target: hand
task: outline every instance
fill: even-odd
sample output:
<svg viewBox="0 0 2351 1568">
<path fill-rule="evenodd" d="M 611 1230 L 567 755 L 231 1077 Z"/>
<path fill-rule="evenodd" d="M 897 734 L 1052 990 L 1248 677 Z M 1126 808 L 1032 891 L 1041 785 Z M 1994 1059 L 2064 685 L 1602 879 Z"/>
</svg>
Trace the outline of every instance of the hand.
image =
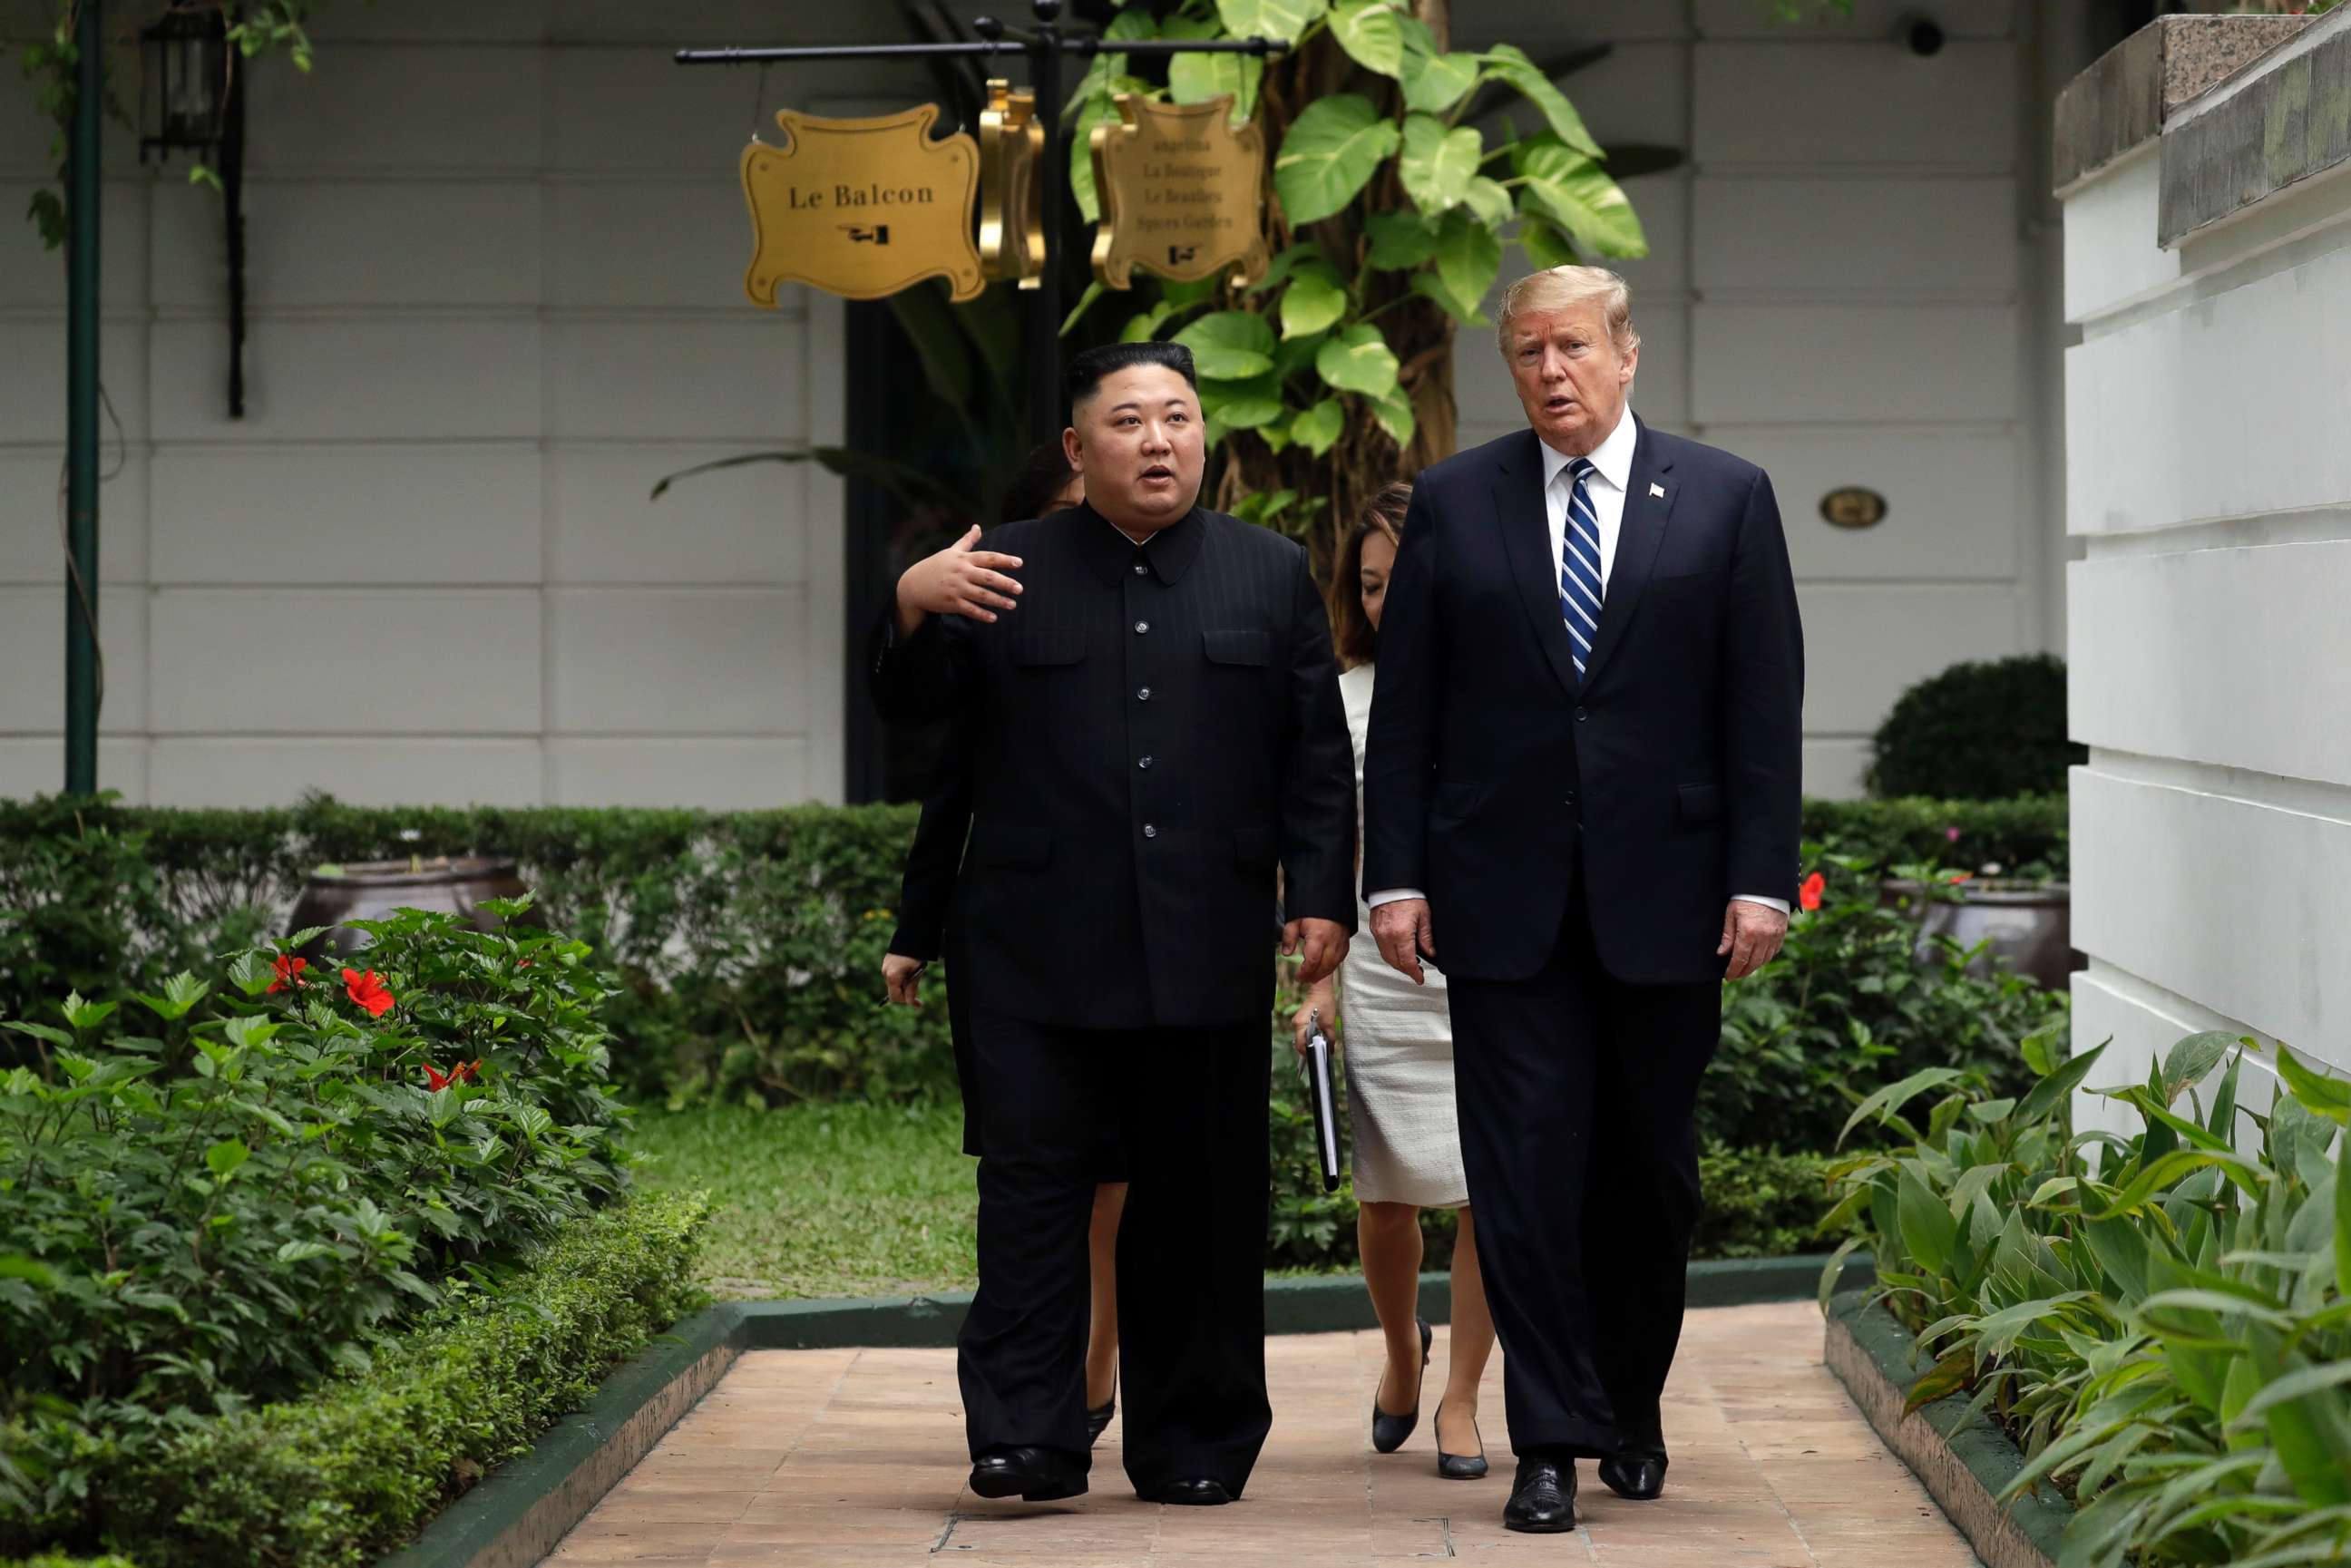
<svg viewBox="0 0 2351 1568">
<path fill-rule="evenodd" d="M 920 977 L 928 965 L 924 961 L 895 953 L 886 954 L 883 965 L 883 974 L 891 1003 L 919 1009 L 923 1006 L 919 994 Z"/>
<path fill-rule="evenodd" d="M 1746 900 L 1731 899 L 1727 905 L 1724 925 L 1717 955 L 1730 957 L 1724 978 L 1735 981 L 1757 971 L 1779 953 L 1784 941 L 1788 925 L 1787 914 Z"/>
<path fill-rule="evenodd" d="M 1301 1057 L 1306 1056 L 1315 1015 L 1319 1011 L 1326 1031 L 1336 1012 L 1336 989 L 1327 979 L 1311 988 L 1292 1017 L 1292 1044 L 1294 1051 Z"/>
<path fill-rule="evenodd" d="M 1437 956 L 1430 908 L 1426 899 L 1398 899 L 1379 904 L 1372 910 L 1373 933 L 1384 958 L 1393 967 L 1417 984 L 1426 984 L 1420 959 L 1424 955 L 1432 959 Z"/>
<path fill-rule="evenodd" d="M 899 634 L 911 636 L 927 614 L 957 614 L 986 622 L 995 622 L 998 610 L 1010 611 L 1023 587 L 1004 573 L 1022 567 L 1021 558 L 975 549 L 982 532 L 976 524 L 957 542 L 915 563 L 902 575 L 895 590 Z"/>
<path fill-rule="evenodd" d="M 1326 919 L 1306 918 L 1289 922 L 1284 928 L 1280 952 L 1286 956 L 1303 952 L 1299 976 L 1300 984 L 1311 988 L 1333 973 L 1345 956 L 1350 942 L 1346 931 L 1339 923 Z"/>
</svg>

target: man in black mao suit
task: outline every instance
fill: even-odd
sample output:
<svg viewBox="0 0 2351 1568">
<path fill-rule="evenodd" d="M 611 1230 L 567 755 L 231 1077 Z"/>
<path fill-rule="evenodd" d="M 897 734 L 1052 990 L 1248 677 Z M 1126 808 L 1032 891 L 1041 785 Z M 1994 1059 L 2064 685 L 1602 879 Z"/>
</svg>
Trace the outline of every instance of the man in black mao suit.
<svg viewBox="0 0 2351 1568">
<path fill-rule="evenodd" d="M 1352 761 L 1328 624 L 1301 548 L 1276 534 L 1196 507 L 1205 455 L 1189 350 L 1146 342 L 1087 350 L 1071 363 L 1071 460 L 1083 474 L 1084 505 L 967 539 L 907 570 L 878 630 L 872 687 L 884 718 L 914 722 L 960 711 L 968 725 L 975 818 L 962 879 L 979 1141 L 979 1289 L 957 1341 L 975 1492 L 1037 1500 L 1084 1492 L 1089 1460 L 1081 1369 L 1087 1315 L 1086 1228 L 1104 1139 L 1123 1139 L 1132 1180 L 1116 1255 L 1126 1471 L 1140 1496 L 1167 1502 L 1221 1503 L 1239 1497 L 1270 1424 L 1264 1378 L 1262 1299 L 1272 962 L 1277 939 L 1315 977 L 1337 967 L 1353 925 Z M 1280 870 L 1290 921 L 1278 932 L 1267 915 Z"/>
<path fill-rule="evenodd" d="M 1719 1036 L 1719 982 L 1752 972 L 1779 950 L 1798 871 L 1802 639 L 1781 519 L 1764 473 L 1727 453 L 1647 429 L 1625 406 L 1639 352 L 1624 280 L 1600 268 L 1564 267 L 1522 278 L 1506 296 L 1498 334 L 1531 428 L 1447 459 L 1420 475 L 1387 594 L 1365 768 L 1364 884 L 1383 956 L 1416 980 L 1424 956 L 1441 965 L 1450 986 L 1459 1123 L 1481 1266 L 1504 1356 L 1510 1433 L 1520 1462 L 1505 1523 L 1532 1532 L 1573 1526 L 1575 1458 L 1596 1458 L 1602 1479 L 1628 1499 L 1657 1497 L 1667 1467 L 1658 1402 L 1680 1330 L 1687 1252 L 1700 1200 L 1692 1118 L 1698 1081 Z"/>
</svg>

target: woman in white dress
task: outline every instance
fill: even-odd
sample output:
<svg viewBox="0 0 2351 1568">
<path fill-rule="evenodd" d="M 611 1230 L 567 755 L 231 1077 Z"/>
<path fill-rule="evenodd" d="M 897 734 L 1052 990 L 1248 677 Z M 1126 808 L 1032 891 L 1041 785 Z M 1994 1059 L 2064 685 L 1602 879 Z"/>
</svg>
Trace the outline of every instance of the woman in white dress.
<svg viewBox="0 0 2351 1568">
<path fill-rule="evenodd" d="M 1452 1038 L 1444 980 L 1432 969 L 1419 987 L 1384 964 L 1374 943 L 1357 940 L 1337 973 L 1311 990 L 1294 1019 L 1294 1042 L 1303 1051 L 1312 1013 L 1341 1023 L 1364 1280 L 1387 1344 L 1386 1366 L 1374 1402 L 1373 1435 L 1375 1449 L 1394 1452 L 1416 1427 L 1432 1332 L 1415 1312 L 1423 1247 L 1418 1213 L 1432 1206 L 1458 1210 L 1458 1232 L 1452 1257 L 1450 1364 L 1434 1423 L 1440 1476 L 1474 1480 L 1488 1471 L 1476 1416 L 1479 1382 L 1495 1340 L 1478 1262 L 1455 1109 Z M 1381 490 L 1352 531 L 1332 574 L 1330 610 L 1343 672 L 1340 684 L 1354 751 L 1360 826 L 1364 748 L 1374 687 L 1376 632 L 1412 486 L 1398 482 Z M 1359 903 L 1359 930 L 1370 930 L 1370 912 Z"/>
</svg>

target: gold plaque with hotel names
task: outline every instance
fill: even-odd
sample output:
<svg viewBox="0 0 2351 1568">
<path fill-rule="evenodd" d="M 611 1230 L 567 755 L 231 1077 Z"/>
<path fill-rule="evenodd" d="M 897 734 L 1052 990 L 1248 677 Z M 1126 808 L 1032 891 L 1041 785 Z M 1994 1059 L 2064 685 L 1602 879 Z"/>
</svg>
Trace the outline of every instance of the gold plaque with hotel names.
<svg viewBox="0 0 2351 1568">
<path fill-rule="evenodd" d="M 1013 89 L 1004 78 L 987 80 L 988 101 L 980 117 L 981 199 L 978 245 L 984 273 L 990 281 L 1016 280 L 1020 288 L 1039 287 L 1044 265 L 1040 181 L 1045 130 L 1035 115 L 1035 94 L 1028 89 Z"/>
<path fill-rule="evenodd" d="M 854 300 L 883 298 L 933 276 L 945 277 L 956 300 L 975 298 L 984 288 L 983 266 L 971 235 L 979 179 L 979 150 L 967 133 L 934 140 L 927 133 L 939 114 L 935 105 L 922 105 L 893 115 L 857 119 L 828 119 L 786 110 L 777 113 L 784 143 L 773 147 L 755 138 L 740 158 L 756 244 L 745 287 L 753 303 L 774 308 L 779 285 L 796 281 Z"/>
<path fill-rule="evenodd" d="M 1270 261 L 1261 219 L 1264 158 L 1262 134 L 1254 120 L 1235 131 L 1230 126 L 1231 94 L 1188 106 L 1145 100 L 1130 94 L 1117 97 L 1121 123 L 1098 125 L 1092 133 L 1092 154 L 1102 215 L 1091 258 L 1095 275 L 1107 287 L 1131 288 L 1133 268 L 1139 267 L 1178 281 L 1199 281 L 1230 266 L 1234 284 L 1247 284 L 1263 276 Z"/>
</svg>

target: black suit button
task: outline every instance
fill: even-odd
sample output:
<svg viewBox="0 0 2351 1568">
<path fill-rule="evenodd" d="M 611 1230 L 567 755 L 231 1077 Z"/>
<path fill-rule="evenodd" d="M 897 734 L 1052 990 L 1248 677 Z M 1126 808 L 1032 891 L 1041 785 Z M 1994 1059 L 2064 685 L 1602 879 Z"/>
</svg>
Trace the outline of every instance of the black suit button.
<svg viewBox="0 0 2351 1568">
<path fill-rule="evenodd" d="M 1155 839 L 1158 834 L 1158 831 L 1155 825 L 1145 823 L 1143 828 L 1143 834 L 1147 839 Z"/>
<path fill-rule="evenodd" d="M 1137 634 L 1146 633 L 1150 630 L 1148 621 L 1139 621 L 1134 623 L 1134 630 Z"/>
<path fill-rule="evenodd" d="M 1577 801 L 1577 795 L 1575 791 L 1570 790 L 1564 794 L 1562 804 L 1569 807 L 1573 807 Z"/>
<path fill-rule="evenodd" d="M 1579 722 L 1584 721 L 1588 716 L 1586 709 L 1579 706 L 1574 711 L 1574 718 Z"/>
<path fill-rule="evenodd" d="M 1154 759 L 1152 756 L 1147 755 L 1139 758 L 1137 765 L 1139 768 L 1147 769 L 1153 766 Z"/>
<path fill-rule="evenodd" d="M 1136 695 L 1138 701 L 1149 701 L 1151 695 L 1151 690 L 1147 685 L 1139 689 Z"/>
<path fill-rule="evenodd" d="M 1147 575 L 1149 570 L 1147 564 L 1138 559 L 1131 568 L 1135 576 Z"/>
</svg>

